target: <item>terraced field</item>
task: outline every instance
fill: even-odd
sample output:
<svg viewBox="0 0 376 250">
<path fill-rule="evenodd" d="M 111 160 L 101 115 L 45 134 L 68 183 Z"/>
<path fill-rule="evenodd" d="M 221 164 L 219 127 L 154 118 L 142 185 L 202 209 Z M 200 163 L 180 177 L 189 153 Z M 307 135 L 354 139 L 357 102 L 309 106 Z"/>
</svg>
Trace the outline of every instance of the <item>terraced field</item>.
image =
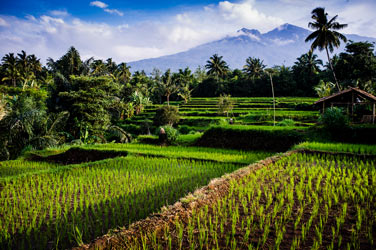
<svg viewBox="0 0 376 250">
<path fill-rule="evenodd" d="M 238 171 L 225 178 L 211 182 L 207 187 L 197 190 L 194 195 L 181 200 L 162 214 L 134 224 L 126 230 L 111 236 L 105 236 L 89 247 L 93 249 L 106 241 L 100 248 L 133 249 L 374 249 L 376 236 L 376 215 L 375 211 L 376 181 L 376 156 L 369 146 L 356 145 L 356 150 L 350 154 L 348 149 L 352 145 L 318 144 L 305 143 L 299 146 L 300 150 L 310 149 L 309 152 L 302 151 L 289 153 Z M 311 148 L 322 148 L 332 153 L 313 152 Z M 358 153 L 367 151 L 367 155 Z"/>
<path fill-rule="evenodd" d="M 196 131 L 203 131 L 211 124 L 216 124 L 222 119 L 229 119 L 224 115 L 218 113 L 218 98 L 192 98 L 192 100 L 186 104 L 182 102 L 174 102 L 170 104 L 179 106 L 179 112 L 181 119 L 179 123 L 179 127 L 185 127 L 185 131 L 193 130 Z M 272 98 L 257 97 L 255 98 L 232 98 L 234 102 L 234 107 L 229 116 L 235 119 L 235 124 L 244 125 L 273 125 L 273 102 Z M 312 104 L 317 100 L 317 98 L 289 97 L 276 98 L 276 122 L 286 119 L 291 119 L 295 121 L 295 125 L 300 126 L 309 126 L 316 122 L 319 115 L 319 113 Z M 145 112 L 126 121 L 121 125 L 135 134 L 144 133 L 142 127 L 145 122 L 151 122 L 155 114 L 155 110 L 161 105 L 153 105 L 146 108 Z"/>
<path fill-rule="evenodd" d="M 119 226 L 125 226 L 137 220 L 142 219 L 154 212 L 158 212 L 163 206 L 172 204 L 198 187 L 208 184 L 210 180 L 231 172 L 250 163 L 263 159 L 272 154 L 260 152 L 244 152 L 233 150 L 219 150 L 203 148 L 165 147 L 133 144 L 106 144 L 104 145 L 90 145 L 79 148 L 66 148 L 45 150 L 32 157 L 33 161 L 27 160 L 28 158 L 0 163 L 0 249 L 7 249 L 45 249 L 73 247 L 92 240 Z M 65 157 L 64 163 L 83 162 L 88 155 L 107 154 L 114 158 L 97 161 L 97 157 L 91 157 L 92 162 L 64 165 L 60 163 Z M 120 152 L 127 156 L 114 157 Z"/>
</svg>

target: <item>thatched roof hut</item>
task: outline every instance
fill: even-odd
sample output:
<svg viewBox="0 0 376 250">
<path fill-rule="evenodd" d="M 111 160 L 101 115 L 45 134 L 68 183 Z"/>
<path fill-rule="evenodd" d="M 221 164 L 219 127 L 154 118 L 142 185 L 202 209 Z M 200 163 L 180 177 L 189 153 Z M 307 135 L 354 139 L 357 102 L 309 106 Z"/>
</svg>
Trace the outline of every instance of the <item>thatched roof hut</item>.
<svg viewBox="0 0 376 250">
<path fill-rule="evenodd" d="M 335 106 L 351 108 L 351 115 L 354 115 L 354 105 L 372 105 L 372 115 L 368 116 L 372 119 L 372 123 L 376 123 L 375 122 L 376 97 L 369 93 L 358 88 L 351 87 L 345 90 L 336 93 L 330 96 L 324 97 L 314 103 L 322 106 L 322 112 L 324 112 L 325 108 Z"/>
</svg>

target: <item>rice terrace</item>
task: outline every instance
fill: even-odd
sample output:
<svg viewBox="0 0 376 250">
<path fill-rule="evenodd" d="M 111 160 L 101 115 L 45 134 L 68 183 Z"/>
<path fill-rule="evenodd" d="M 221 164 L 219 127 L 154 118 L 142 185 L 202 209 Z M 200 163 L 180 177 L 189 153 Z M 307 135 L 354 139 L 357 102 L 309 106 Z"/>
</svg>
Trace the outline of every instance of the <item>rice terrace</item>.
<svg viewBox="0 0 376 250">
<path fill-rule="evenodd" d="M 2 58 L 0 66 L 0 249 L 240 249 L 376 249 L 376 55 L 374 50 L 376 33 L 371 28 L 359 29 L 359 23 L 376 21 L 368 10 L 376 11 L 376 4 L 334 0 L 326 9 L 313 3 L 278 0 L 262 1 L 224 1 L 160 2 L 158 6 L 150 1 L 126 4 L 114 1 L 69 3 L 35 1 L 38 11 L 23 0 L 24 7 L 8 2 L 0 12 L 0 48 Z M 348 10 L 363 10 L 363 16 L 355 20 Z M 264 7 L 280 8 L 280 13 L 275 15 Z M 61 46 L 70 47 L 61 57 Z M 18 14 L 19 10 L 29 14 L 25 17 Z M 305 29 L 285 22 L 296 22 Z"/>
</svg>

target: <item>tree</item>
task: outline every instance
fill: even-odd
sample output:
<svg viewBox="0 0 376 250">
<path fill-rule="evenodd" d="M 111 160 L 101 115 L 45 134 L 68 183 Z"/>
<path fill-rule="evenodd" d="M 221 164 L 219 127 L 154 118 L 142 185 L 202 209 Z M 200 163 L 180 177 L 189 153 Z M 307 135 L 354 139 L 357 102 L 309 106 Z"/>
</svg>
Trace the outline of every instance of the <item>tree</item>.
<svg viewBox="0 0 376 250">
<path fill-rule="evenodd" d="M 83 70 L 82 63 L 79 52 L 72 46 L 73 47 L 70 47 L 66 54 L 62 56 L 59 60 L 55 62 L 55 66 L 52 66 L 55 68 L 68 79 L 70 75 L 80 75 Z"/>
<path fill-rule="evenodd" d="M 176 82 L 179 87 L 178 94 L 181 98 L 183 98 L 185 103 L 187 103 L 191 98 L 191 94 L 193 90 L 192 86 L 194 82 L 194 77 L 191 70 L 187 67 L 183 70 L 181 69 L 180 68 L 178 73 L 174 75 L 174 82 Z"/>
<path fill-rule="evenodd" d="M 196 78 L 197 84 L 199 84 L 204 81 L 207 77 L 207 76 L 206 72 L 204 68 L 200 66 L 198 66 L 195 71 L 194 74 L 194 76 L 195 80 Z"/>
<path fill-rule="evenodd" d="M 207 62 L 207 63 L 205 66 L 206 69 L 208 69 L 207 74 L 210 75 L 214 76 L 217 80 L 218 82 L 219 78 L 222 78 L 223 79 L 227 74 L 229 70 L 229 67 L 226 62 L 222 59 L 224 57 L 222 56 L 218 56 L 218 54 L 214 54 Z"/>
<path fill-rule="evenodd" d="M 22 149 L 29 145 L 36 149 L 41 149 L 50 146 L 54 146 L 61 142 L 62 140 L 60 133 L 62 126 L 68 113 L 66 112 L 58 114 L 47 114 L 45 104 L 45 100 L 47 96 L 46 92 L 42 90 L 29 90 L 25 91 L 18 89 L 11 98 L 8 98 L 7 103 L 8 109 L 5 116 L 0 121 L 0 141 L 3 142 L 0 146 L 0 151 L 4 151 L 4 146 L 9 158 L 14 158 L 18 156 Z"/>
<path fill-rule="evenodd" d="M 347 24 L 339 24 L 336 20 L 338 15 L 334 16 L 333 18 L 328 21 L 327 14 L 324 8 L 318 7 L 311 12 L 314 22 L 309 22 L 308 26 L 316 31 L 314 31 L 305 39 L 306 43 L 313 40 L 311 47 L 312 51 L 317 48 L 321 51 L 325 49 L 328 59 L 333 75 L 335 81 L 338 89 L 340 92 L 340 87 L 332 64 L 330 58 L 329 51 L 333 53 L 334 47 L 338 48 L 340 45 L 340 40 L 345 42 L 347 41 L 346 37 L 338 32 L 336 31 L 347 27 Z"/>
<path fill-rule="evenodd" d="M 244 65 L 243 70 L 243 71 L 248 77 L 253 79 L 253 83 L 255 80 L 255 78 L 259 78 L 262 76 L 264 68 L 267 66 L 263 64 L 263 61 L 258 58 L 254 58 L 250 57 L 246 59 L 246 65 Z"/>
<path fill-rule="evenodd" d="M 37 59 L 35 55 L 27 55 L 25 51 L 23 50 L 22 49 L 21 53 L 17 54 L 18 56 L 16 59 L 16 63 L 20 73 L 20 77 L 23 81 L 22 86 L 23 84 L 23 88 L 27 87 L 28 86 L 37 86 L 37 76 L 41 77 L 40 76 L 40 72 L 42 71 L 42 66 L 39 59 Z"/>
<path fill-rule="evenodd" d="M 167 124 L 171 126 L 179 122 L 180 117 L 179 116 L 179 112 L 178 107 L 174 106 L 167 106 L 165 105 L 156 110 L 156 113 L 153 119 L 155 125 L 158 126 L 162 126 Z"/>
<path fill-rule="evenodd" d="M 314 87 L 314 89 L 319 97 L 321 98 L 323 97 L 330 96 L 335 86 L 336 85 L 330 82 L 324 82 L 322 79 L 318 85 Z"/>
<path fill-rule="evenodd" d="M 122 63 L 118 65 L 116 70 L 115 73 L 115 74 L 117 78 L 120 83 L 125 84 L 129 82 L 131 78 L 130 66 L 126 66 L 128 65 L 126 63 Z"/>
<path fill-rule="evenodd" d="M 234 101 L 232 100 L 230 95 L 222 95 L 219 97 L 218 106 L 218 110 L 220 114 L 226 114 L 227 118 L 228 116 L 228 115 L 232 110 L 234 105 Z"/>
<path fill-rule="evenodd" d="M 346 83 L 347 85 L 359 87 L 362 89 L 372 93 L 376 90 L 376 84 L 375 86 L 376 78 L 375 74 L 376 70 L 376 57 L 374 53 L 374 44 L 367 42 L 356 42 L 350 41 L 346 46 L 345 52 L 341 53 L 340 54 L 337 62 L 334 66 L 336 72 L 339 72 L 339 79 Z"/>
<path fill-rule="evenodd" d="M 100 77 L 74 76 L 71 79 L 71 86 L 69 92 L 61 92 L 58 94 L 59 98 L 63 100 L 65 110 L 70 111 L 69 124 L 69 131 L 75 138 L 79 138 L 87 133 L 98 137 L 103 138 L 104 131 L 108 128 L 111 123 L 110 109 L 113 107 L 113 103 L 118 99 L 117 96 L 120 90 L 120 85 L 116 83 L 109 77 L 104 76 Z"/>
<path fill-rule="evenodd" d="M 167 101 L 167 105 L 169 106 L 169 100 L 171 95 L 177 92 L 178 92 L 179 88 L 177 84 L 174 82 L 170 69 L 168 69 L 161 78 L 161 80 L 158 85 L 159 90 L 162 95 L 166 97 Z"/>
<path fill-rule="evenodd" d="M 313 94 L 312 90 L 314 85 L 316 85 L 319 81 L 319 76 L 320 70 L 319 66 L 322 65 L 322 60 L 318 59 L 318 55 L 314 54 L 312 50 L 308 51 L 310 52 L 304 54 L 297 58 L 297 60 L 292 67 L 292 71 L 296 82 L 299 83 L 299 88 L 304 96 L 310 96 Z"/>
<path fill-rule="evenodd" d="M 88 76 L 91 72 L 91 64 L 93 63 L 94 59 L 94 57 L 91 57 L 89 58 L 83 62 L 81 68 L 82 66 L 82 74 Z"/>
<path fill-rule="evenodd" d="M 10 54 L 6 54 L 2 59 L 3 63 L 3 67 L 5 68 L 4 72 L 4 76 L 1 80 L 4 82 L 10 81 L 11 84 L 15 87 L 16 87 L 17 81 L 20 77 L 19 69 L 17 66 L 17 62 L 16 58 L 13 53 L 8 53 Z"/>
<path fill-rule="evenodd" d="M 103 76 L 107 75 L 107 69 L 106 64 L 102 61 L 104 60 L 97 59 L 99 60 L 95 60 L 90 64 L 91 72 L 90 76 Z"/>
<path fill-rule="evenodd" d="M 137 91 L 136 91 L 132 94 L 131 99 L 132 103 L 135 110 L 135 114 L 137 115 L 141 113 L 144 109 L 144 107 L 151 104 L 150 99 L 147 97 L 146 97 L 141 93 Z"/>
<path fill-rule="evenodd" d="M 27 81 L 30 79 L 30 80 L 33 78 L 32 73 L 30 69 L 28 57 L 25 51 L 23 50 L 22 49 L 21 53 L 17 54 L 18 56 L 16 60 L 17 67 L 19 68 L 19 71 L 21 75 L 22 80 Z"/>
<path fill-rule="evenodd" d="M 110 74 L 114 74 L 117 69 L 117 64 L 111 59 L 113 58 L 108 58 L 106 61 L 106 65 L 107 73 Z"/>
</svg>

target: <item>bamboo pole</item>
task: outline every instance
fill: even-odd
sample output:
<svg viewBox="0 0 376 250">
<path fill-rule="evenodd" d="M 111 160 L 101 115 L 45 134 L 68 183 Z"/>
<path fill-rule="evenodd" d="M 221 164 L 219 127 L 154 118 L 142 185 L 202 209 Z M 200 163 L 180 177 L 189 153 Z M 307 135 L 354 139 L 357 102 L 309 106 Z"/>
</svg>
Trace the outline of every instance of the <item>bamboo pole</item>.
<svg viewBox="0 0 376 250">
<path fill-rule="evenodd" d="M 271 84 L 272 89 L 273 101 L 273 111 L 274 115 L 273 113 L 274 119 L 273 126 L 275 126 L 275 120 L 276 122 L 275 117 L 275 101 L 274 88 L 272 79 L 272 75 L 273 74 L 269 73 Z"/>
</svg>

